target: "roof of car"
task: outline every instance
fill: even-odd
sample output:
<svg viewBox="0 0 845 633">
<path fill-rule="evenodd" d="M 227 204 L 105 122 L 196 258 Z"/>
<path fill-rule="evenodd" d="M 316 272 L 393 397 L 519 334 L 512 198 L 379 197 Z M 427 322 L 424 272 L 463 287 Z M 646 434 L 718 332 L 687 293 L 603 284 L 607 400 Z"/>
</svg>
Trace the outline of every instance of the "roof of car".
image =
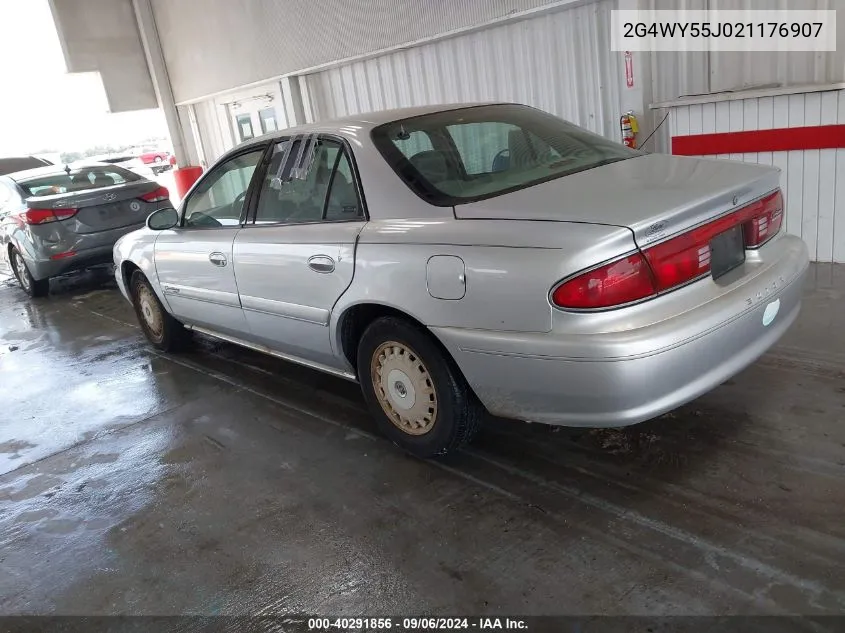
<svg viewBox="0 0 845 633">
<path fill-rule="evenodd" d="M 61 173 L 65 171 L 66 164 L 60 165 L 53 165 L 10 173 L 5 175 L 5 177 L 17 182 L 41 176 L 47 176 Z M 88 167 L 106 167 L 112 165 L 91 161 L 87 161 L 84 163 L 72 163 L 70 166 L 72 170 L 75 170 Z"/>
<path fill-rule="evenodd" d="M 370 130 L 382 124 L 432 113 L 489 105 L 520 105 L 518 104 L 505 104 L 501 102 L 468 102 L 470 103 L 447 104 L 419 106 L 384 110 L 359 114 L 297 126 L 276 131 L 256 137 L 238 146 L 242 148 L 255 143 L 259 143 L 270 138 L 275 138 L 295 134 L 343 131 L 343 128 L 355 127 Z"/>
<path fill-rule="evenodd" d="M 400 108 L 384 110 L 360 114 L 324 122 L 326 125 L 333 124 L 339 126 L 357 123 L 370 127 L 374 127 L 385 123 L 433 113 L 494 104 L 494 102 L 469 102 L 471 103 L 448 104 L 432 105 Z"/>
</svg>

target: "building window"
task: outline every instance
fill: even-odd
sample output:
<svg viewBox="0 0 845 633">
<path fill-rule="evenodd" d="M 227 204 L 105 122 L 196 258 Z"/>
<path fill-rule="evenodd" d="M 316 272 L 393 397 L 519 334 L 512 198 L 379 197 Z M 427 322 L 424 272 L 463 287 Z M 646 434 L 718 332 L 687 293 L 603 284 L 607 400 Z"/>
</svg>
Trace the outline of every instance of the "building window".
<svg viewBox="0 0 845 633">
<path fill-rule="evenodd" d="M 245 141 L 251 139 L 255 136 L 252 124 L 251 115 L 249 114 L 240 114 L 242 115 L 237 115 L 236 120 L 239 136 L 241 141 Z"/>
<path fill-rule="evenodd" d="M 279 129 L 278 127 L 275 108 L 270 107 L 264 109 L 259 112 L 259 116 L 262 133 L 265 134 L 276 131 Z"/>
</svg>

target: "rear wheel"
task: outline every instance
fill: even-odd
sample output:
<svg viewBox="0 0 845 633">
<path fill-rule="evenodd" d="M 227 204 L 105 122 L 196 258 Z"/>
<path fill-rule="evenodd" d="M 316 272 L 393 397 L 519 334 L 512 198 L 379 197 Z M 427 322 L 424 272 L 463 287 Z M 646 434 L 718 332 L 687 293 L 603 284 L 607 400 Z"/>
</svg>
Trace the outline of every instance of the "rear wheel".
<svg viewBox="0 0 845 633">
<path fill-rule="evenodd" d="M 190 339 L 190 332 L 166 311 L 156 295 L 149 282 L 140 270 L 136 270 L 132 276 L 131 281 L 133 304 L 140 324 L 148 340 L 159 350 L 169 352 L 184 349 Z"/>
<path fill-rule="evenodd" d="M 49 279 L 38 280 L 34 279 L 29 271 L 23 258 L 16 248 L 12 248 L 10 254 L 10 261 L 14 274 L 22 288 L 30 297 L 43 297 L 47 295 L 49 291 Z"/>
<path fill-rule="evenodd" d="M 383 317 L 373 322 L 365 331 L 359 345 L 357 362 L 359 379 L 365 399 L 382 432 L 396 444 L 414 455 L 426 458 L 454 451 L 470 441 L 476 433 L 483 417 L 483 409 L 452 360 L 437 344 L 428 333 L 408 321 L 394 317 Z"/>
</svg>

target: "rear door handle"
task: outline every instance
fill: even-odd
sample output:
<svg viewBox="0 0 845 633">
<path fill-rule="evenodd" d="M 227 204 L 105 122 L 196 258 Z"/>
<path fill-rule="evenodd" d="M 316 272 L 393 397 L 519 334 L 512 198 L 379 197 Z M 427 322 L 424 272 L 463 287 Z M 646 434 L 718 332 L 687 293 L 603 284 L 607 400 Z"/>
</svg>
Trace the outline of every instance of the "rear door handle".
<svg viewBox="0 0 845 633">
<path fill-rule="evenodd" d="M 324 255 L 315 255 L 308 259 L 308 265 L 313 271 L 324 274 L 333 272 L 335 269 L 335 262 L 331 257 Z"/>
<path fill-rule="evenodd" d="M 210 262 L 216 266 L 223 267 L 227 265 L 228 261 L 226 257 L 223 253 L 218 252 L 214 252 L 209 254 L 209 258 Z"/>
</svg>

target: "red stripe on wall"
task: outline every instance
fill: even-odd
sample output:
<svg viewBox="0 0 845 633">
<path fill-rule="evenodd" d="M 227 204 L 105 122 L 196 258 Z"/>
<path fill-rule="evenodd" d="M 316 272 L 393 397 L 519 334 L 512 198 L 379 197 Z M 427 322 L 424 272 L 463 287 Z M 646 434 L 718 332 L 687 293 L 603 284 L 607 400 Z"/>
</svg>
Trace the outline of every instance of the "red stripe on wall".
<svg viewBox="0 0 845 633">
<path fill-rule="evenodd" d="M 672 137 L 672 153 L 678 155 L 706 155 L 771 151 L 782 151 L 839 148 L 845 148 L 845 125 L 828 125 L 824 126 L 801 127 L 681 136 Z"/>
</svg>

